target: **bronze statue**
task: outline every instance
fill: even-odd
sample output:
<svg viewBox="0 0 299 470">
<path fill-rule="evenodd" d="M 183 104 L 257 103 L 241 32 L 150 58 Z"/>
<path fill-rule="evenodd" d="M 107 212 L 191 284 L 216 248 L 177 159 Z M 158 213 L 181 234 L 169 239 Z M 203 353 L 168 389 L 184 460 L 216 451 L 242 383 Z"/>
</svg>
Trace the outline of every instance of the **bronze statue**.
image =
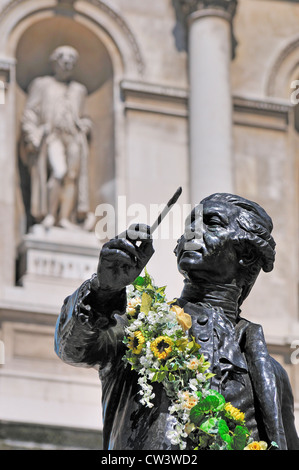
<svg viewBox="0 0 299 470">
<path fill-rule="evenodd" d="M 28 97 L 22 119 L 22 136 L 20 148 L 21 164 L 28 170 L 30 179 L 30 200 L 25 203 L 30 218 L 37 222 L 41 222 L 47 229 L 55 225 L 69 229 L 78 229 L 78 217 L 86 221 L 90 213 L 88 187 L 88 138 L 91 128 L 91 120 L 83 115 L 84 106 L 87 90 L 84 85 L 73 80 L 72 76 L 78 59 L 78 52 L 71 46 L 60 46 L 52 52 L 50 59 L 53 69 L 53 76 L 38 77 L 30 83 Z"/>
<path fill-rule="evenodd" d="M 236 195 L 217 193 L 202 200 L 203 216 L 202 233 L 194 233 L 200 229 L 196 222 L 197 210 L 192 211 L 189 224 L 175 247 L 178 268 L 185 278 L 183 291 L 176 303 L 193 318 L 190 333 L 196 340 L 212 368 L 211 387 L 221 393 L 232 405 L 245 412 L 247 426 L 256 441 L 276 442 L 279 449 L 299 449 L 299 443 L 294 423 L 292 392 L 286 372 L 268 353 L 261 326 L 242 319 L 240 307 L 248 295 L 261 269 L 266 272 L 272 271 L 275 257 L 275 243 L 271 234 L 272 220 L 259 205 Z M 148 227 L 140 224 L 137 228 L 138 244 L 136 238 L 136 229 L 129 228 L 125 236 L 111 240 L 102 247 L 97 272 L 74 293 L 65 300 L 56 328 L 55 345 L 56 352 L 62 360 L 72 365 L 98 368 L 102 387 L 104 434 L 104 448 L 120 450 L 164 450 L 177 449 L 167 438 L 168 414 L 168 398 L 160 383 L 154 383 L 154 407 L 144 408 L 139 402 L 137 376 L 122 360 L 126 346 L 122 343 L 126 321 L 126 287 L 136 279 L 154 253 Z"/>
</svg>

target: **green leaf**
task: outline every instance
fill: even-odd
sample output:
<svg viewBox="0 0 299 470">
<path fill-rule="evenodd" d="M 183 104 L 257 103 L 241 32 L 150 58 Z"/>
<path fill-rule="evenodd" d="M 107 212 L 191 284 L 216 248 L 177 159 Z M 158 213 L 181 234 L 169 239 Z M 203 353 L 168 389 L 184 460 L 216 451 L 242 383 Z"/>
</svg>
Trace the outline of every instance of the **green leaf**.
<svg viewBox="0 0 299 470">
<path fill-rule="evenodd" d="M 205 413 L 216 410 L 218 408 L 219 404 L 219 399 L 217 396 L 209 395 L 198 403 L 196 406 L 199 408 L 197 409 Z"/>
<path fill-rule="evenodd" d="M 231 443 L 232 437 L 229 433 L 229 429 L 225 420 L 221 419 L 220 419 L 218 424 L 218 428 L 219 434 L 222 439 L 229 444 Z"/>
<path fill-rule="evenodd" d="M 215 432 L 217 429 L 218 419 L 214 417 L 212 417 L 208 419 L 201 423 L 200 428 L 203 431 L 207 433 L 211 433 L 214 429 Z"/>
<path fill-rule="evenodd" d="M 157 381 L 160 383 L 164 380 L 166 375 L 166 371 L 159 371 L 157 374 Z"/>
<path fill-rule="evenodd" d="M 156 372 L 153 377 L 152 376 L 151 382 L 156 382 L 158 379 L 158 372 Z"/>
<path fill-rule="evenodd" d="M 164 286 L 159 288 L 155 291 L 159 294 L 164 294 L 164 292 L 167 286 Z"/>
<path fill-rule="evenodd" d="M 199 447 L 196 449 L 203 449 L 207 447 L 208 447 L 209 443 L 209 441 L 210 437 L 207 435 L 201 435 L 199 438 Z"/>
<path fill-rule="evenodd" d="M 188 339 L 186 338 L 182 338 L 178 340 L 177 340 L 175 344 L 176 344 L 176 346 L 179 350 L 183 352 L 187 346 L 188 344 Z"/>
<path fill-rule="evenodd" d="M 231 446 L 232 449 L 235 450 L 243 450 L 246 445 L 247 437 L 247 432 L 246 428 L 242 428 L 241 426 L 236 426 L 234 435 L 232 439 Z"/>
<path fill-rule="evenodd" d="M 144 268 L 144 274 L 145 272 L 144 280 L 146 284 L 152 286 L 152 279 L 148 272 L 146 268 Z"/>
<path fill-rule="evenodd" d="M 199 426 L 203 419 L 205 415 L 204 414 L 202 411 L 198 409 L 197 405 L 195 405 L 190 411 L 189 417 L 191 422 L 195 424 L 197 426 Z"/>
<path fill-rule="evenodd" d="M 215 374 L 211 373 L 207 373 L 205 376 L 206 380 L 207 380 L 215 376 Z"/>
<path fill-rule="evenodd" d="M 133 286 L 143 286 L 145 284 L 145 280 L 142 276 L 138 276 L 133 283 Z"/>
<path fill-rule="evenodd" d="M 187 347 L 191 353 L 195 353 L 197 350 L 201 348 L 201 347 L 198 343 L 197 344 L 195 339 L 192 335 L 192 341 L 188 342 Z"/>
<path fill-rule="evenodd" d="M 217 398 L 218 400 L 218 405 L 212 410 L 216 412 L 221 410 L 224 406 L 226 402 L 226 401 L 223 395 L 222 395 L 218 392 L 216 390 L 210 389 L 209 392 L 208 391 L 210 397 L 212 396 Z"/>
</svg>

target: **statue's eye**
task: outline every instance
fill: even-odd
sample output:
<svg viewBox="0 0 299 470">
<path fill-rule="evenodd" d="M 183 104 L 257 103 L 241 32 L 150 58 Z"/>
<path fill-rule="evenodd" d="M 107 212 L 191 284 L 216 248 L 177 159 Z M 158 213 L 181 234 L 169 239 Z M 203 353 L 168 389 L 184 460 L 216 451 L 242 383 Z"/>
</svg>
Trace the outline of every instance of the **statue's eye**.
<svg viewBox="0 0 299 470">
<path fill-rule="evenodd" d="M 221 218 L 219 216 L 215 215 L 209 215 L 204 217 L 204 222 L 207 226 L 211 228 L 215 227 L 223 226 L 223 222 Z"/>
</svg>

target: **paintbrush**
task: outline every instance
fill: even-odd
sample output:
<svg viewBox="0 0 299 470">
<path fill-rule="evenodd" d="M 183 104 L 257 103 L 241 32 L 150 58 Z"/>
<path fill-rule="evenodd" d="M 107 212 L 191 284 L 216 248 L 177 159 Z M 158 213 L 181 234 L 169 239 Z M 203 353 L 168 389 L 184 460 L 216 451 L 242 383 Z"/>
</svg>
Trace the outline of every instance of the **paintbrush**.
<svg viewBox="0 0 299 470">
<path fill-rule="evenodd" d="M 150 228 L 150 235 L 154 234 L 153 233 L 161 223 L 162 221 L 170 211 L 174 204 L 176 203 L 182 192 L 182 188 L 180 187 L 179 187 L 167 204 L 163 210 L 158 216 L 158 217 L 155 221 Z"/>
<path fill-rule="evenodd" d="M 173 206 L 177 201 L 182 192 L 182 188 L 180 186 L 176 191 L 160 214 L 158 216 L 154 223 L 149 227 L 149 231 L 146 232 L 151 236 L 153 233 L 161 223 L 162 221 L 170 211 Z M 129 234 L 129 239 L 134 240 L 135 236 L 135 232 L 136 233 L 136 237 L 139 229 L 139 224 L 135 224 L 132 228 L 131 226 L 128 231 L 126 231 L 115 237 L 118 238 L 127 238 L 128 232 L 129 231 L 130 235 Z"/>
</svg>

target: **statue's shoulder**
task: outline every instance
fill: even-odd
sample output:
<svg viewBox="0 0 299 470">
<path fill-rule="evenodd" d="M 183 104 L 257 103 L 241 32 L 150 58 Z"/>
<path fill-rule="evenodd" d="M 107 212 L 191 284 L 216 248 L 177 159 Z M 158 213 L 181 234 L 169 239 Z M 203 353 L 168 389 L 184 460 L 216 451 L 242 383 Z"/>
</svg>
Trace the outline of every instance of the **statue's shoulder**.
<svg viewBox="0 0 299 470">
<path fill-rule="evenodd" d="M 76 90 L 76 91 L 81 93 L 83 94 L 87 94 L 87 90 L 86 86 L 81 83 L 76 81 L 72 81 L 71 83 L 71 87 Z"/>
<path fill-rule="evenodd" d="M 32 80 L 29 86 L 29 90 L 45 88 L 46 87 L 55 80 L 54 79 L 52 76 L 38 76 Z"/>
<path fill-rule="evenodd" d="M 253 334 L 264 335 L 263 333 L 263 329 L 261 325 L 257 323 L 255 323 L 242 317 L 241 316 L 237 324 L 236 329 L 241 331 L 244 332 L 246 331 L 247 334 Z"/>
</svg>

